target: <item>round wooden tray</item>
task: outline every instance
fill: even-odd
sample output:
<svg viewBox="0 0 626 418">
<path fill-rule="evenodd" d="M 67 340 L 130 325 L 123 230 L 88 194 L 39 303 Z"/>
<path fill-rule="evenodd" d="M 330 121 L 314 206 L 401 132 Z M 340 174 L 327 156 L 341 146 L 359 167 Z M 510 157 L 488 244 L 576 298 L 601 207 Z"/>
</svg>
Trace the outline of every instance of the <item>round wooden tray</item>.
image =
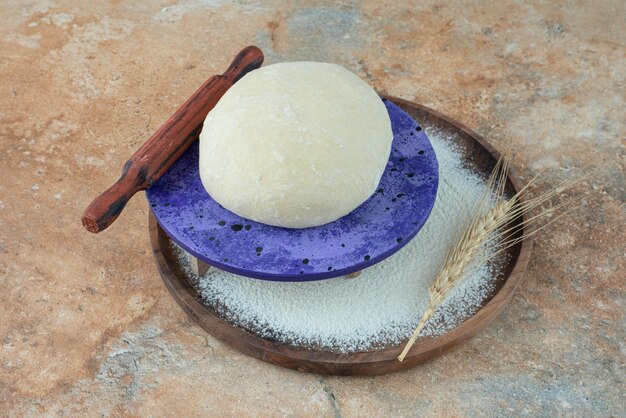
<svg viewBox="0 0 626 418">
<path fill-rule="evenodd" d="M 475 335 L 490 324 L 501 311 L 512 295 L 519 283 L 527 266 L 533 241 L 527 239 L 508 250 L 508 262 L 499 276 L 493 278 L 494 293 L 484 301 L 481 309 L 454 329 L 438 337 L 419 337 L 403 362 L 396 360 L 405 343 L 386 348 L 347 354 L 341 354 L 278 343 L 261 337 L 236 326 L 220 316 L 215 311 L 201 303 L 199 295 L 190 283 L 178 261 L 173 243 L 150 212 L 149 229 L 154 257 L 164 283 L 176 301 L 193 321 L 215 337 L 243 353 L 277 365 L 307 372 L 340 375 L 377 375 L 407 369 L 437 356 Z M 469 163 L 477 172 L 490 173 L 499 155 L 496 150 L 481 137 L 466 127 L 429 108 L 393 97 L 387 97 L 417 121 L 426 131 L 437 130 L 449 136 L 463 151 Z M 514 174 L 510 172 L 506 191 L 511 194 L 519 189 Z M 524 222 L 521 217 L 516 223 Z"/>
</svg>

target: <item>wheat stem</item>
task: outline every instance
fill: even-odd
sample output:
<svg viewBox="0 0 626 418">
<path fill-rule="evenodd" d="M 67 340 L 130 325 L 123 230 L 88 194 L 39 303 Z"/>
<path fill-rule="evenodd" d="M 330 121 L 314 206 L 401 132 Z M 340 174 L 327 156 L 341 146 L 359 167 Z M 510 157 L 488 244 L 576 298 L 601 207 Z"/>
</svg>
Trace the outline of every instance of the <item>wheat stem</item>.
<svg viewBox="0 0 626 418">
<path fill-rule="evenodd" d="M 543 225 L 530 231 L 525 230 L 553 212 L 570 205 L 582 197 L 570 198 L 511 227 L 507 227 L 512 221 L 540 207 L 565 190 L 574 186 L 584 180 L 586 176 L 573 181 L 563 182 L 550 190 L 530 199 L 526 196 L 537 183 L 540 173 L 535 176 L 510 199 L 503 199 L 510 164 L 506 152 L 497 162 L 486 184 L 485 192 L 471 210 L 471 221 L 455 243 L 450 246 L 442 267 L 429 288 L 429 302 L 415 330 L 397 359 L 402 362 L 429 320 L 446 298 L 447 294 L 475 269 L 483 265 L 505 250 L 540 231 L 560 218 L 563 213 Z M 524 231 L 521 236 L 513 238 L 517 233 Z M 494 205 L 487 210 L 487 206 L 495 201 Z"/>
</svg>

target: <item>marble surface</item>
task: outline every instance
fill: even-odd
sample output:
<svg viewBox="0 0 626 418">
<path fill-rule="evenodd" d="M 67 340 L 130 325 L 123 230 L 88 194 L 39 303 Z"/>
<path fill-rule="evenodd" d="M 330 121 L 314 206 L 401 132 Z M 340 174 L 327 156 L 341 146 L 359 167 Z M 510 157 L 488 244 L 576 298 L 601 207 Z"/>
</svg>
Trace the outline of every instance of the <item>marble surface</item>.
<svg viewBox="0 0 626 418">
<path fill-rule="evenodd" d="M 624 170 L 626 45 L 624 37 L 626 6 L 619 0 L 552 2 L 371 1 L 280 2 L 207 0 L 108 2 L 34 0 L 0 2 L 0 307 L 0 416 L 204 416 L 208 415 L 269 416 L 535 416 L 539 415 L 624 416 L 626 338 L 624 270 L 625 212 Z M 381 91 L 424 104 L 469 125 L 500 147 L 510 142 L 516 151 L 512 165 L 525 180 L 542 170 L 546 187 L 577 176 L 585 166 L 591 177 L 575 193 L 590 193 L 558 222 L 539 234 L 527 276 L 509 306 L 491 327 L 456 350 L 411 371 L 373 378 L 320 377 L 283 369 L 241 355 L 212 338 L 190 322 L 164 289 L 151 257 L 147 231 L 147 202 L 136 197 L 113 226 L 96 237 L 82 229 L 79 216 L 93 197 L 116 179 L 122 163 L 208 76 L 220 72 L 239 49 L 252 42 L 264 49 L 269 63 L 287 60 L 317 60 L 341 63 Z"/>
</svg>

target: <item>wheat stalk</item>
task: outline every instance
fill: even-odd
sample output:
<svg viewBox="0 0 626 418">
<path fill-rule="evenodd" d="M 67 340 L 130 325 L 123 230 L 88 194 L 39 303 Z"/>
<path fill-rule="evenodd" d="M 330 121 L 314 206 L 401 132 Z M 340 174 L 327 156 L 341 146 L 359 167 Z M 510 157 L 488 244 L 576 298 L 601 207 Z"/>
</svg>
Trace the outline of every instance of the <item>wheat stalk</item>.
<svg viewBox="0 0 626 418">
<path fill-rule="evenodd" d="M 529 198 L 529 192 L 536 184 L 539 174 L 532 179 L 510 199 L 503 199 L 509 167 L 509 160 L 506 152 L 498 161 L 487 183 L 482 197 L 470 213 L 471 221 L 447 254 L 442 267 L 429 288 L 429 302 L 415 330 L 398 358 L 402 362 L 428 321 L 433 316 L 448 294 L 453 289 L 474 270 L 505 250 L 536 233 L 558 219 L 558 217 L 543 225 L 530 231 L 528 229 L 547 216 L 562 208 L 570 205 L 584 195 L 569 199 L 551 208 L 546 209 L 516 225 L 508 227 L 513 221 L 551 201 L 558 194 L 582 181 L 584 177 L 574 181 L 559 184 L 554 188 L 535 197 Z M 515 236 L 522 232 L 522 236 Z"/>
</svg>

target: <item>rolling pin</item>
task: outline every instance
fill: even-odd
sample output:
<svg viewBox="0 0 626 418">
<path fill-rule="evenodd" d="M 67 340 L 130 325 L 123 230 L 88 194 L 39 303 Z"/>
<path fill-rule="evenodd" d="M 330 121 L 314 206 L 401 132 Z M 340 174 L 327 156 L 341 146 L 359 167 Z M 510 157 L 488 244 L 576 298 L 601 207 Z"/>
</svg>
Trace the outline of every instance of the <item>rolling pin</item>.
<svg viewBox="0 0 626 418">
<path fill-rule="evenodd" d="M 94 199 L 84 212 L 81 220 L 85 228 L 92 233 L 97 233 L 105 229 L 115 221 L 131 197 L 140 190 L 145 190 L 152 186 L 166 171 L 188 148 L 196 139 L 209 112 L 228 89 L 247 73 L 261 66 L 264 58 L 262 51 L 254 46 L 248 46 L 238 54 L 224 73 L 210 78 L 136 151 L 125 164 L 120 178 L 108 189 Z"/>
</svg>

